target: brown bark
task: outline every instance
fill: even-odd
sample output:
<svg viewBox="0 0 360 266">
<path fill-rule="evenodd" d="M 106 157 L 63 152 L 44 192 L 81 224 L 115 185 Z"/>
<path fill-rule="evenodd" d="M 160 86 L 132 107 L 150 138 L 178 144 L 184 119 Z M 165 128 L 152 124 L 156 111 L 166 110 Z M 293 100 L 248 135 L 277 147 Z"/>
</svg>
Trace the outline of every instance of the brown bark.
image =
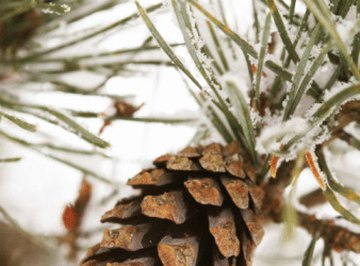
<svg viewBox="0 0 360 266">
<path fill-rule="evenodd" d="M 314 215 L 310 215 L 302 212 L 297 212 L 299 225 L 305 229 L 311 234 L 319 233 L 321 238 L 323 239 L 328 246 L 337 251 L 347 250 L 360 253 L 360 234 L 351 231 L 351 230 L 335 224 L 333 219 L 317 219 Z M 284 203 L 283 193 L 290 180 L 290 174 L 292 167 L 292 163 L 282 166 L 278 172 L 279 174 L 276 179 L 270 180 L 268 184 L 265 187 L 265 191 L 266 195 L 265 199 L 265 203 L 262 209 L 262 213 L 266 219 L 269 219 L 279 223 L 281 222 L 281 214 Z M 311 199 L 307 201 L 311 203 L 311 205 L 314 198 L 322 198 L 317 195 L 319 192 L 314 192 L 314 194 L 308 194 Z M 319 203 L 317 199 L 315 203 Z"/>
<path fill-rule="evenodd" d="M 321 189 L 317 189 L 307 194 L 300 197 L 299 202 L 303 205 L 309 208 L 313 207 L 317 205 L 322 204 L 326 202 L 326 198 L 324 195 L 322 190 Z"/>
<path fill-rule="evenodd" d="M 338 129 L 342 129 L 350 123 L 354 121 L 358 123 L 360 123 L 360 100 L 356 100 L 348 102 L 341 107 L 341 111 L 336 115 L 336 119 L 338 123 L 337 128 Z"/>
<path fill-rule="evenodd" d="M 299 224 L 311 234 L 319 233 L 321 238 L 325 241 L 325 243 L 331 247 L 335 250 L 339 252 L 343 250 L 354 251 L 352 252 L 360 253 L 360 233 L 355 233 L 348 229 L 340 226 L 336 225 L 332 219 L 318 219 L 313 215 L 306 214 L 298 211 Z"/>
</svg>

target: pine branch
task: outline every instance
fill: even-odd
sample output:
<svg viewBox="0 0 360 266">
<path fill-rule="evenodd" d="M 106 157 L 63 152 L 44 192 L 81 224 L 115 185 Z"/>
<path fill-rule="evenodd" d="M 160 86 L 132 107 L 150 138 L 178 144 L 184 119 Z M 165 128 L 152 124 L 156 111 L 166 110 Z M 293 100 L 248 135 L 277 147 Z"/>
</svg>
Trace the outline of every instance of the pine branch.
<svg viewBox="0 0 360 266">
<path fill-rule="evenodd" d="M 333 219 L 317 219 L 314 215 L 310 215 L 302 212 L 298 212 L 299 224 L 305 229 L 312 235 L 318 234 L 330 247 L 337 251 L 341 251 L 345 250 L 352 251 L 356 253 L 360 253 L 360 234 L 353 232 L 346 228 L 339 226 L 335 225 Z"/>
<path fill-rule="evenodd" d="M 36 58 L 61 50 L 82 42 L 89 39 L 99 35 L 115 28 L 123 25 L 137 18 L 139 14 L 135 13 L 131 15 L 117 21 L 109 25 L 76 39 L 62 44 L 52 48 L 46 49 L 42 51 L 36 52 L 25 57 L 18 59 L 18 61 L 26 61 L 33 60 Z M 148 13 L 149 12 L 154 11 L 158 9 L 163 5 L 161 4 L 157 4 L 147 8 Z"/>
<path fill-rule="evenodd" d="M 337 251 L 346 250 L 353 251 L 360 254 L 360 234 L 353 232 L 348 229 L 334 224 L 334 219 L 318 219 L 313 215 L 308 214 L 297 210 L 296 215 L 298 218 L 298 224 L 309 232 L 313 236 L 317 234 L 332 248 Z M 262 207 L 262 214 L 277 223 L 282 222 L 281 215 L 284 206 L 283 192 L 290 182 L 290 177 L 289 172 L 295 164 L 287 163 L 279 168 L 279 175 L 276 180 L 272 180 L 266 185 L 265 190 L 266 196 L 264 201 L 268 203 Z"/>
<path fill-rule="evenodd" d="M 299 201 L 300 203 L 308 208 L 311 208 L 316 206 L 317 205 L 323 204 L 326 203 L 326 199 L 321 189 L 317 189 L 315 190 L 310 192 L 300 197 Z"/>
</svg>

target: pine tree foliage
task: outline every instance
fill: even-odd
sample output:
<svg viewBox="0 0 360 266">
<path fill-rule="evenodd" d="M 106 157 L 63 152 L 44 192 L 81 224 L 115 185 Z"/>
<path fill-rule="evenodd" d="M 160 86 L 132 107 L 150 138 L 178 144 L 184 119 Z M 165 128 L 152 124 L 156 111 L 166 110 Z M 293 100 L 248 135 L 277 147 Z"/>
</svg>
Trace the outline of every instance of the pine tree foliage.
<svg viewBox="0 0 360 266">
<path fill-rule="evenodd" d="M 128 65 L 147 64 L 165 64 L 159 60 L 120 60 L 115 56 L 138 54 L 161 48 L 169 59 L 166 64 L 179 70 L 190 92 L 203 111 L 203 119 L 196 124 L 203 130 L 214 133 L 209 140 L 220 138 L 224 144 L 238 143 L 246 162 L 256 171 L 250 179 L 253 185 L 262 188 L 265 199 L 261 207 L 251 210 L 268 221 L 284 224 L 289 237 L 295 225 L 306 229 L 313 237 L 303 257 L 303 265 L 311 265 L 318 259 L 314 254 L 316 245 L 320 240 L 324 241 L 321 260 L 323 266 L 328 260 L 331 266 L 334 251 L 341 252 L 345 262 L 348 252 L 360 253 L 360 236 L 353 228 L 360 224 L 359 212 L 349 207 L 360 202 L 359 192 L 342 184 L 332 169 L 332 152 L 339 141 L 345 142 L 347 151 L 359 150 L 360 96 L 360 0 L 253 0 L 252 28 L 245 34 L 241 34 L 237 27 L 242 20 L 220 0 L 199 1 L 195 0 L 170 0 L 163 3 L 144 6 L 135 0 L 137 12 L 106 25 L 84 30 L 66 37 L 54 45 L 46 41 L 57 34 L 59 25 L 64 22 L 70 28 L 83 18 L 99 11 L 106 10 L 125 1 L 107 0 L 100 3 L 81 1 L 3 1 L 0 8 L 2 14 L 0 22 L 1 74 L 0 116 L 16 127 L 36 135 L 40 130 L 33 121 L 44 121 L 75 135 L 99 149 L 76 149 L 54 144 L 55 140 L 35 143 L 21 138 L 12 130 L 1 127 L 0 136 L 35 150 L 107 183 L 106 178 L 56 156 L 56 151 L 105 156 L 102 150 L 111 144 L 83 126 L 77 121 L 101 116 L 107 122 L 119 119 L 147 122 L 180 123 L 191 122 L 187 119 L 141 118 L 132 116 L 137 109 L 127 103 L 123 96 L 102 93 L 103 86 L 111 77 L 132 72 Z M 143 20 L 150 34 L 141 46 L 112 52 L 92 51 L 78 55 L 70 54 L 71 48 L 110 33 L 139 18 Z M 110 99 L 116 111 L 109 115 L 90 110 L 55 109 L 51 103 L 41 104 L 26 100 L 27 84 L 39 85 L 45 83 L 48 92 Z M 170 44 L 157 27 L 156 10 L 171 10 L 183 37 L 183 44 Z M 86 71 L 103 75 L 103 81 L 88 89 L 63 81 L 62 75 L 77 71 Z M 302 197 L 298 203 L 294 196 L 300 173 L 308 166 L 320 189 Z M 103 263 L 110 262 L 114 265 L 132 265 L 115 262 L 118 250 L 100 244 L 84 263 Z M 353 225 L 349 229 L 337 223 L 337 219 L 319 218 L 303 210 L 320 204 L 328 204 L 338 213 L 340 221 Z M 194 64 L 188 65 L 175 48 L 179 45 L 183 45 Z M 0 159 L 0 163 L 20 160 L 16 156 Z M 235 260 L 238 265 L 250 265 L 251 259 Z M 200 265 L 194 260 L 177 265 Z M 154 260 L 142 260 L 144 266 Z M 131 260 L 131 255 L 125 254 L 123 258 Z M 112 57 L 110 62 L 101 60 Z M 232 258 L 225 258 L 229 264 Z M 102 249 L 107 248 L 105 256 Z"/>
<path fill-rule="evenodd" d="M 304 256 L 303 265 L 312 265 L 314 261 L 314 247 L 320 238 L 324 241 L 322 263 L 333 262 L 333 250 L 359 252 L 359 234 L 337 225 L 330 219 L 319 219 L 297 209 L 294 202 L 294 192 L 299 174 L 308 165 L 320 189 L 303 197 L 302 201 L 306 207 L 327 202 L 343 220 L 356 225 L 360 223 L 358 212 L 348 208 L 350 202 L 358 203 L 358 192 L 342 184 L 331 169 L 330 157 L 333 145 L 338 140 L 348 142 L 347 150 L 359 149 L 356 133 L 360 119 L 359 106 L 360 85 L 359 56 L 359 1 L 292 0 L 288 2 L 271 0 L 265 1 L 253 1 L 253 28 L 247 35 L 241 35 L 234 26 L 241 23 L 241 18 L 235 16 L 236 23 L 228 23 L 232 10 L 225 9 L 223 1 L 172 0 L 167 3 L 172 9 L 189 55 L 197 70 L 197 74 L 166 41 L 166 37 L 159 31 L 153 16 L 137 1 L 135 2 L 141 17 L 156 41 L 184 77 L 195 86 L 189 88 L 204 112 L 210 128 L 215 129 L 225 143 L 236 141 L 240 144 L 245 156 L 257 170 L 255 184 L 263 186 L 266 195 L 263 209 L 258 213 L 277 222 L 284 222 L 289 237 L 295 224 L 304 228 L 314 236 Z M 106 255 L 106 248 L 116 252 L 116 248 L 128 248 L 116 245 L 117 237 L 107 232 L 100 244 L 90 251 L 86 264 L 92 265 L 107 260 L 116 266 L 116 256 Z M 162 254 L 161 243 L 170 245 L 175 249 L 176 244 L 165 240 L 166 236 L 157 245 L 158 256 L 163 264 L 169 265 L 170 257 L 178 258 L 176 265 L 201 265 L 201 250 L 196 257 L 182 263 L 178 253 Z M 243 257 L 225 263 L 240 265 L 250 265 L 245 251 Z M 145 190 L 141 208 L 142 214 L 148 216 L 145 202 L 148 198 Z M 145 259 L 138 259 L 135 251 L 133 261 L 146 266 Z M 282 196 L 287 187 L 291 191 L 288 198 Z M 171 169 L 173 157 L 168 158 L 167 169 Z M 124 265 L 133 262 L 131 252 Z M 111 238 L 115 241 L 113 247 L 108 245 Z M 185 246 L 192 246 L 187 238 Z M 116 207 L 110 212 L 116 212 Z"/>
<path fill-rule="evenodd" d="M 152 42 L 151 37 L 145 39 L 141 46 L 109 52 L 101 50 L 94 45 L 92 49 L 85 49 L 85 53 L 73 53 L 82 47 L 101 41 L 105 34 L 113 34 L 121 30 L 128 24 L 139 20 L 136 12 L 116 20 L 108 24 L 82 29 L 80 33 L 76 28 L 81 20 L 98 12 L 105 12 L 118 5 L 127 2 L 122 0 L 109 0 L 100 2 L 94 1 L 87 2 L 81 1 L 1 1 L 1 22 L 0 26 L 1 38 L 0 42 L 1 72 L 0 116 L 17 127 L 39 137 L 43 128 L 36 124 L 46 123 L 52 125 L 66 132 L 74 134 L 91 145 L 71 149 L 66 143 L 59 145 L 59 140 L 55 138 L 50 140 L 40 139 L 35 142 L 29 141 L 10 131 L 12 129 L 1 127 L 0 132 L 1 137 L 31 149 L 105 182 L 109 182 L 103 177 L 79 166 L 75 163 L 57 157 L 56 151 L 81 155 L 107 157 L 105 149 L 111 145 L 96 133 L 88 130 L 79 120 L 84 119 L 90 119 L 94 118 L 103 119 L 107 124 L 120 119 L 138 122 L 155 123 L 188 123 L 190 119 L 151 117 L 133 117 L 134 113 L 139 109 L 128 102 L 132 95 L 116 94 L 109 94 L 103 90 L 107 81 L 119 75 L 128 75 L 132 70 L 127 67 L 134 64 L 150 64 L 154 63 L 134 59 L 130 59 L 139 54 L 158 49 Z M 56 96 L 61 94 L 67 96 L 71 101 L 75 101 L 80 96 L 84 99 L 107 99 L 113 110 L 108 113 L 90 108 L 86 110 L 66 107 L 56 108 Z M 100 81 L 94 82 L 91 86 L 81 85 L 65 77 L 75 73 L 79 73 L 100 76 Z M 50 102 L 40 103 L 30 100 L 35 93 L 52 95 Z M 147 11 L 152 12 L 160 8 L 162 4 L 156 4 L 148 7 Z M 2 159 L 1 162 L 16 161 L 15 157 Z M 55 46 L 49 41 L 57 39 Z"/>
</svg>

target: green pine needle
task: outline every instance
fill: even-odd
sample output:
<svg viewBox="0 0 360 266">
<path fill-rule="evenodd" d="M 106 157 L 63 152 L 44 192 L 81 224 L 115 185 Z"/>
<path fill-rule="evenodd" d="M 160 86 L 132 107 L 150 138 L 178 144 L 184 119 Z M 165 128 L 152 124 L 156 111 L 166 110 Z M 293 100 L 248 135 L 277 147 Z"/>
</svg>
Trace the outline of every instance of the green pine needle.
<svg viewBox="0 0 360 266">
<path fill-rule="evenodd" d="M 331 14 L 323 0 L 304 0 L 304 2 L 323 27 L 329 34 L 338 48 L 345 61 L 347 62 L 352 72 L 357 80 L 360 81 L 360 71 L 358 67 L 352 59 L 350 55 L 347 50 L 346 46 L 342 40 L 336 29 L 334 22 L 331 19 Z"/>
<path fill-rule="evenodd" d="M 258 62 L 256 75 L 255 96 L 258 105 L 259 105 L 260 91 L 260 84 L 262 73 L 263 66 L 267 49 L 269 36 L 270 35 L 271 21 L 271 13 L 268 13 L 265 20 L 264 28 L 261 43 L 261 48 L 260 50 Z"/>
<path fill-rule="evenodd" d="M 333 177 L 329 167 L 322 149 L 319 149 L 317 153 L 319 166 L 324 173 L 330 188 L 334 191 L 338 193 L 347 199 L 347 200 L 355 202 L 360 205 L 360 196 L 357 192 L 350 188 L 346 187 L 343 185 Z"/>
<path fill-rule="evenodd" d="M 42 51 L 36 52 L 25 57 L 18 59 L 18 61 L 26 61 L 33 60 L 36 58 L 41 57 L 46 55 L 69 47 L 80 43 L 97 36 L 101 34 L 109 31 L 113 29 L 124 25 L 137 18 L 138 18 L 138 14 L 134 13 L 109 25 L 89 33 L 68 42 L 66 42 L 52 48 L 46 49 Z M 161 4 L 157 4 L 145 9 L 149 12 L 154 11 L 158 9 L 163 5 Z"/>
<path fill-rule="evenodd" d="M 28 131 L 33 132 L 35 132 L 37 129 L 36 125 L 35 125 L 24 120 L 13 115 L 7 114 L 3 112 L 0 112 L 0 117 L 2 116 L 4 117 L 21 128 Z"/>
<path fill-rule="evenodd" d="M 353 223 L 358 224 L 360 225 L 360 219 L 352 214 L 352 212 L 345 208 L 336 196 L 336 195 L 332 189 L 327 185 L 327 187 L 325 191 L 324 190 L 324 194 L 326 198 L 329 203 L 333 208 L 335 210 L 340 214 L 344 217 L 343 218 Z"/>
<path fill-rule="evenodd" d="M 294 145 L 304 137 L 305 137 L 307 133 L 324 121 L 334 110 L 335 108 L 339 106 L 343 103 L 355 96 L 360 95 L 360 84 L 352 86 L 346 88 L 339 92 L 334 95 L 320 106 L 314 113 L 311 117 L 311 119 L 308 124 L 308 125 L 304 130 L 293 137 L 284 145 L 282 151 L 279 151 L 280 155 L 283 151 L 287 151 Z"/>
<path fill-rule="evenodd" d="M 295 63 L 299 61 L 300 59 L 290 38 L 280 13 L 279 12 L 274 0 L 268 0 L 268 5 L 272 13 L 274 20 L 275 23 L 277 27 L 281 38 L 288 52 L 290 57 Z"/>
<path fill-rule="evenodd" d="M 309 266 L 313 265 L 314 250 L 315 250 L 316 243 L 319 238 L 319 235 L 316 231 L 312 238 L 308 247 L 304 255 L 302 263 L 302 266 Z"/>
<path fill-rule="evenodd" d="M 20 157 L 10 157 L 8 158 L 0 158 L 0 163 L 13 163 L 18 162 L 23 159 Z"/>
<path fill-rule="evenodd" d="M 210 13 L 197 2 L 193 0 L 186 0 L 197 9 L 213 23 L 226 35 L 232 39 L 244 52 L 248 54 L 254 58 L 257 58 L 257 53 L 253 46 L 246 41 L 237 34 L 227 26 L 217 19 Z"/>
</svg>

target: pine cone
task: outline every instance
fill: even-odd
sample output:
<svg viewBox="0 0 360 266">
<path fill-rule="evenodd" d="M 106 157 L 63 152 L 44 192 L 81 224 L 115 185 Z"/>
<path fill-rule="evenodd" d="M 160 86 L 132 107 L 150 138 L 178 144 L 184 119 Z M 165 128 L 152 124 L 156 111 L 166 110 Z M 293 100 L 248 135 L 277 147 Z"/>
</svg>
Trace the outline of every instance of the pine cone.
<svg viewBox="0 0 360 266">
<path fill-rule="evenodd" d="M 115 207 L 103 215 L 101 221 L 121 224 L 121 228 L 105 230 L 102 241 L 94 247 L 90 248 L 82 266 L 99 265 L 113 266 L 128 265 L 155 265 L 178 266 L 213 265 L 251 265 L 252 256 L 255 247 L 262 240 L 264 220 L 259 213 L 264 196 L 263 189 L 255 183 L 256 171 L 243 155 L 239 144 L 234 142 L 225 147 L 215 143 L 204 147 L 187 147 L 174 156 L 170 155 L 161 156 L 154 161 L 156 168 L 143 171 L 128 181 L 128 185 L 141 189 L 140 196 L 124 199 L 117 203 Z"/>
</svg>

